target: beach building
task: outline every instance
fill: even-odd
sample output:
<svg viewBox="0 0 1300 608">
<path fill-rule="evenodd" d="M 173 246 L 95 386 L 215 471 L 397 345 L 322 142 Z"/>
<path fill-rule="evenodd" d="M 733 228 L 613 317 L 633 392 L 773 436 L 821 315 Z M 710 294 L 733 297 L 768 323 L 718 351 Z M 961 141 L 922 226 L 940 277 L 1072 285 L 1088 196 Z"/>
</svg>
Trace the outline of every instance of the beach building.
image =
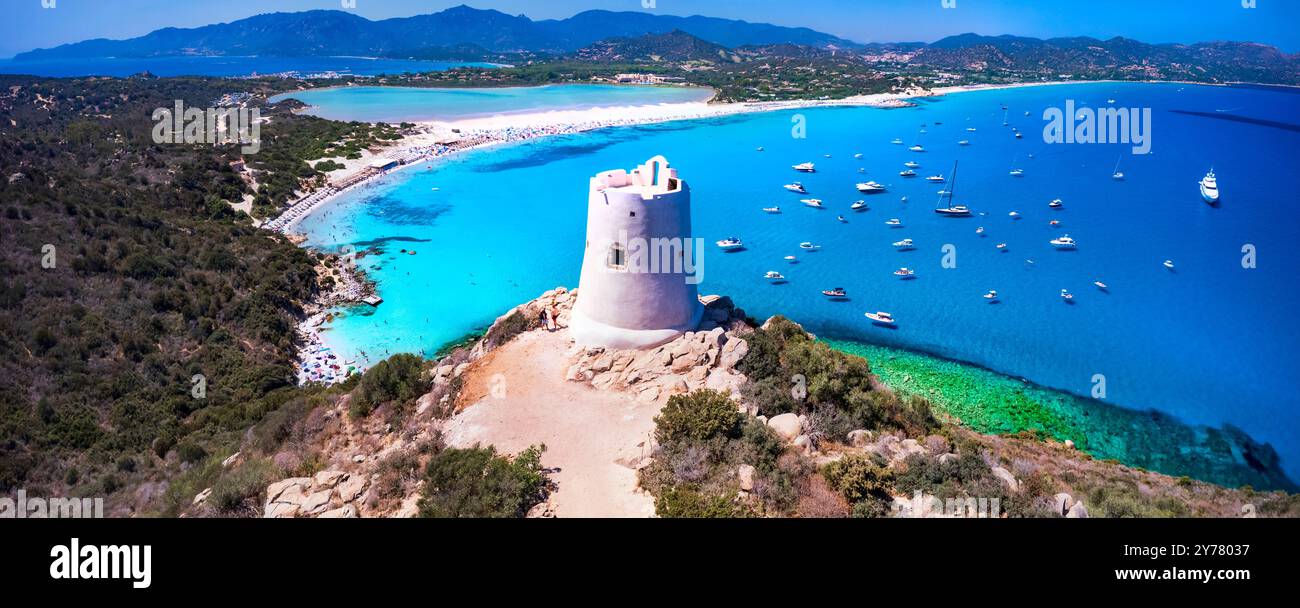
<svg viewBox="0 0 1300 608">
<path fill-rule="evenodd" d="M 621 169 L 602 172 L 590 179 L 586 243 L 577 300 L 570 325 L 571 334 L 579 345 L 613 348 L 648 348 L 665 343 L 698 326 L 703 313 L 697 290 L 692 256 L 690 189 L 664 157 L 658 155 L 630 172 Z"/>
<path fill-rule="evenodd" d="M 369 168 L 378 171 L 386 171 L 395 168 L 400 164 L 398 160 L 382 157 L 377 157 L 368 164 Z"/>
</svg>

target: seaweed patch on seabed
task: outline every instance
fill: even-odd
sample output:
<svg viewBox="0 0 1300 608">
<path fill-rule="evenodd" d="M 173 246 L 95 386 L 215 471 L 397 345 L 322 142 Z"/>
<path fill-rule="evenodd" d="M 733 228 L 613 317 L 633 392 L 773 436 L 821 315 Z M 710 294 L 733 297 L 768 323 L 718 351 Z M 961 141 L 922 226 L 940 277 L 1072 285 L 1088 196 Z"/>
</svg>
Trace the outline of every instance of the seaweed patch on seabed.
<svg viewBox="0 0 1300 608">
<path fill-rule="evenodd" d="M 1250 486 L 1257 489 L 1282 489 L 1294 492 L 1298 486 L 1282 470 L 1279 457 L 1271 445 L 1255 441 L 1240 429 L 1227 425 L 1220 428 L 1185 423 L 1171 415 L 1151 410 L 1135 410 L 1042 387 L 973 365 L 901 349 L 842 340 L 826 340 L 831 347 L 866 358 L 877 376 L 892 390 L 927 397 L 937 409 L 959 420 L 964 425 L 980 433 L 1003 434 L 1036 431 L 1061 441 L 1072 440 L 1078 448 L 1100 459 L 1112 459 L 1124 464 L 1174 476 L 1185 476 L 1229 487 Z"/>
</svg>

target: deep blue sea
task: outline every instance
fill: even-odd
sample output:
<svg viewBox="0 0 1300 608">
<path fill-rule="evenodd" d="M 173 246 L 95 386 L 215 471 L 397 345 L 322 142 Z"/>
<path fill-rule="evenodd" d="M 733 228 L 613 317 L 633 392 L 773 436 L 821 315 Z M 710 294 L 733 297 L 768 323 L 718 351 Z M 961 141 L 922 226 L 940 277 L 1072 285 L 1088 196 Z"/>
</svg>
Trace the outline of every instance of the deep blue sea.
<svg viewBox="0 0 1300 608">
<path fill-rule="evenodd" d="M 269 101 L 274 104 L 291 97 L 311 106 L 306 113 L 334 120 L 376 122 L 451 120 L 547 110 L 585 110 L 597 107 L 613 107 L 706 101 L 715 93 L 712 89 L 697 87 L 565 84 L 528 87 L 473 88 L 353 87 L 324 88 L 292 92 L 272 97 Z"/>
<path fill-rule="evenodd" d="M 910 109 L 833 108 L 786 111 L 599 131 L 483 150 L 391 175 L 386 181 L 351 193 L 304 224 L 314 247 L 385 244 L 385 253 L 363 259 L 386 302 L 377 309 L 358 308 L 338 319 L 326 335 L 343 351 L 376 359 L 402 350 L 427 354 L 556 285 L 577 286 L 582 251 L 588 177 L 600 170 L 631 167 L 656 154 L 665 154 L 692 188 L 695 234 L 711 242 L 734 234 L 745 240 L 748 250 L 730 255 L 708 250 L 702 293 L 728 294 L 756 318 L 785 313 L 820 335 L 905 347 L 976 364 L 1049 387 L 1089 396 L 1097 373 L 1106 377 L 1105 402 L 1138 409 L 1156 408 L 1197 424 L 1231 424 L 1276 447 L 1293 479 L 1300 473 L 1300 376 L 1297 260 L 1300 157 L 1300 95 L 1275 91 L 1167 84 L 1083 84 L 972 92 L 921 100 Z M 1113 97 L 1116 106 L 1152 108 L 1152 154 L 1133 155 L 1128 145 L 1044 143 L 1042 112 L 1072 99 L 1080 106 L 1103 107 Z M 971 218 L 944 218 L 932 213 L 940 186 L 897 175 L 909 159 L 921 162 L 920 177 L 960 169 L 956 200 L 978 212 Z M 1223 204 L 1215 209 L 1201 201 L 1196 183 L 1213 166 L 1219 178 Z M 801 179 L 828 210 L 806 208 L 780 186 Z M 896 331 L 871 326 L 862 313 L 889 310 L 900 320 Z M 866 178 L 886 183 L 888 193 L 861 197 L 853 186 Z M 1080 243 L 1076 251 L 1056 251 L 1047 241 L 1068 232 Z M 836 285 L 849 289 L 850 302 L 828 302 L 818 292 Z M 771 286 L 761 278 L 768 269 L 785 273 L 790 283 Z M 919 279 L 899 282 L 891 273 L 903 265 L 917 270 Z M 1244 245 L 1257 250 L 1257 268 L 1242 268 Z M 791 137 L 795 115 L 806 118 L 807 138 Z M 955 247 L 956 268 L 942 267 L 944 244 Z M 817 174 L 795 174 L 792 163 L 817 162 Z M 891 242 L 913 238 L 919 249 L 898 253 Z M 895 137 L 927 147 L 923 154 L 889 142 Z M 824 245 L 819 253 L 800 253 L 802 240 Z M 865 197 L 871 210 L 854 214 L 848 205 Z M 980 296 L 997 289 L 1002 303 L 991 306 Z M 1075 293 L 1075 305 L 1062 303 L 1060 289 Z M 1126 181 L 1110 178 L 1118 159 Z M 888 218 L 901 218 L 906 228 L 886 227 Z M 1111 287 L 1107 294 L 1091 286 L 1099 278 Z M 760 210 L 774 204 L 785 210 L 778 216 Z M 1048 209 L 1055 198 L 1064 200 L 1063 210 Z M 1012 166 L 1024 169 L 1025 177 L 1010 177 Z"/>
<path fill-rule="evenodd" d="M 464 66 L 489 67 L 493 64 L 348 57 L 322 57 L 185 56 L 179 57 L 121 58 L 104 58 L 15 61 L 11 59 L 0 59 L 0 74 L 20 74 L 50 77 L 73 77 L 102 76 L 123 77 L 147 71 L 160 77 L 181 76 L 236 77 L 258 74 L 265 75 L 293 71 L 304 75 L 329 71 L 363 76 L 438 71 Z"/>
</svg>

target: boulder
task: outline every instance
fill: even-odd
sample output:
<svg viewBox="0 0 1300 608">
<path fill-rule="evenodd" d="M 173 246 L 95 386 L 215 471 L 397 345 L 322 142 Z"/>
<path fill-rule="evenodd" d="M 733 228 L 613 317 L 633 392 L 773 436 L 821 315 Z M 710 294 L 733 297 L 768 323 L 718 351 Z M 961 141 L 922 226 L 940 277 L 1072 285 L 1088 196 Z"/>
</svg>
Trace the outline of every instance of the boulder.
<svg viewBox="0 0 1300 608">
<path fill-rule="evenodd" d="M 240 461 L 241 452 L 236 452 L 222 461 L 222 468 L 228 468 Z"/>
<path fill-rule="evenodd" d="M 325 511 L 330 505 L 331 498 L 333 493 L 332 489 L 324 489 L 313 493 L 307 496 L 300 504 L 303 513 L 308 514 L 318 514 Z"/>
<path fill-rule="evenodd" d="M 353 504 L 348 504 L 336 509 L 326 511 L 317 516 L 320 518 L 358 518 L 358 513 L 357 509 Z"/>
<path fill-rule="evenodd" d="M 347 503 L 354 501 L 364 492 L 368 481 L 363 477 L 357 476 L 353 476 L 338 486 L 338 493 L 340 501 Z"/>
<path fill-rule="evenodd" d="M 793 446 L 805 454 L 812 454 L 814 451 L 814 447 L 812 439 L 807 435 L 798 435 L 792 443 Z"/>
<path fill-rule="evenodd" d="M 803 430 L 802 424 L 798 416 L 792 413 L 785 413 L 771 418 L 767 423 L 770 428 L 780 436 L 787 441 L 792 441 L 801 435 Z"/>
<path fill-rule="evenodd" d="M 297 517 L 300 512 L 300 506 L 296 504 L 284 503 L 275 503 L 267 506 L 264 515 L 265 518 L 290 518 Z"/>
<path fill-rule="evenodd" d="M 312 480 L 307 477 L 299 477 L 295 478 L 289 478 L 270 484 L 267 489 L 266 495 L 268 503 L 273 502 L 277 502 L 284 493 L 291 488 L 298 488 L 299 492 L 299 496 L 301 496 L 301 486 L 309 485 Z M 291 500 L 286 500 L 283 502 L 296 502 Z"/>
<path fill-rule="evenodd" d="M 741 464 L 737 470 L 737 474 L 740 489 L 747 492 L 753 491 L 754 487 L 754 477 L 756 470 L 753 466 L 746 464 Z"/>
<path fill-rule="evenodd" d="M 1002 480 L 1007 486 L 1010 491 L 1017 492 L 1019 488 L 1019 484 L 1012 473 L 1003 467 L 992 467 L 992 474 Z"/>
<path fill-rule="evenodd" d="M 313 487 L 318 490 L 332 488 L 348 477 L 348 474 L 342 471 L 333 470 L 317 472 L 313 479 Z"/>
<path fill-rule="evenodd" d="M 1074 503 L 1064 517 L 1071 518 L 1088 518 L 1089 516 L 1087 509 L 1082 501 L 1079 501 Z"/>
<path fill-rule="evenodd" d="M 854 447 L 864 447 L 872 441 L 872 432 L 867 430 L 859 429 L 848 433 L 847 438 L 850 445 Z"/>
<path fill-rule="evenodd" d="M 191 504 L 198 505 L 205 502 L 212 493 L 212 488 L 207 488 L 196 495 Z"/>
<path fill-rule="evenodd" d="M 1075 447 L 1075 443 L 1071 440 L 1067 439 L 1068 440 L 1065 440 L 1064 444 L 1067 449 L 1072 449 Z"/>
</svg>

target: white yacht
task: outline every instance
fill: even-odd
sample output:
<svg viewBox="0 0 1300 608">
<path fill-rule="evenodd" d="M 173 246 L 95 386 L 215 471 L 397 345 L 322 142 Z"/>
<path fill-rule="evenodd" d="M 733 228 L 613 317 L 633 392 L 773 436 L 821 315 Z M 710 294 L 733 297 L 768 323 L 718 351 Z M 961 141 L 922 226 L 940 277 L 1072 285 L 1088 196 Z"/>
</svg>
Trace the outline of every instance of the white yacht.
<svg viewBox="0 0 1300 608">
<path fill-rule="evenodd" d="M 1215 174 L 1212 168 L 1200 182 L 1200 190 L 1202 198 L 1208 203 L 1212 205 L 1219 201 L 1220 195 Z"/>
<path fill-rule="evenodd" d="M 924 152 L 924 148 L 920 144 L 916 144 L 908 149 L 914 152 Z"/>
<path fill-rule="evenodd" d="M 905 169 L 898 174 L 902 177 L 915 177 L 917 174 L 915 170 L 909 169 Z"/>
<path fill-rule="evenodd" d="M 847 293 L 845 289 L 841 287 L 836 287 L 829 290 L 824 290 L 820 293 L 826 297 L 834 300 L 845 299 L 847 298 Z"/>
<path fill-rule="evenodd" d="M 1055 209 L 1059 209 L 1063 207 L 1063 203 L 1062 199 L 1057 198 L 1049 202 L 1049 207 Z"/>
<path fill-rule="evenodd" d="M 983 297 L 990 303 L 995 303 L 999 301 L 999 297 L 996 290 L 989 290 Z"/>
<path fill-rule="evenodd" d="M 930 176 L 926 178 L 925 177 L 926 181 L 933 183 L 943 183 L 947 180 L 941 175 L 936 175 L 934 176 Z"/>
<path fill-rule="evenodd" d="M 1015 138 L 1019 139 L 1023 139 L 1023 134 L 1024 133 L 1017 131 L 1015 133 Z"/>
<path fill-rule="evenodd" d="M 842 223 L 848 223 L 848 221 L 844 216 L 840 215 L 838 217 L 837 215 L 837 220 Z"/>
<path fill-rule="evenodd" d="M 996 245 L 996 249 L 1000 251 L 1005 252 L 1009 249 L 1007 243 L 1000 243 Z"/>
<path fill-rule="evenodd" d="M 1021 214 L 1017 211 L 1012 211 L 1009 213 L 1009 217 L 1014 220 L 1017 220 L 1021 218 Z"/>
<path fill-rule="evenodd" d="M 905 142 L 900 138 L 896 138 L 891 141 L 891 144 L 897 145 L 901 145 Z"/>
<path fill-rule="evenodd" d="M 805 187 L 799 182 L 796 182 L 782 186 L 787 190 L 801 194 L 806 194 L 807 192 Z"/>
<path fill-rule="evenodd" d="M 1166 260 L 1162 263 L 1164 267 L 1170 270 L 1174 270 L 1175 268 L 1174 262 L 1171 260 Z"/>
<path fill-rule="evenodd" d="M 855 160 L 856 159 L 861 159 L 863 158 L 863 154 L 862 153 L 858 153 L 854 155 Z"/>
<path fill-rule="evenodd" d="M 912 269 L 906 268 L 901 268 L 892 273 L 897 277 L 903 280 L 908 280 L 916 278 L 916 273 Z"/>
<path fill-rule="evenodd" d="M 896 321 L 892 314 L 887 312 L 879 312 L 869 313 L 864 313 L 867 318 L 871 319 L 874 324 L 890 327 L 896 326 Z"/>
<path fill-rule="evenodd" d="M 900 219 L 896 218 L 891 218 L 885 222 L 886 225 L 892 227 L 897 228 L 904 226 Z"/>
<path fill-rule="evenodd" d="M 866 202 L 861 200 L 854 202 L 851 206 L 852 211 L 861 211 L 869 209 Z"/>
<path fill-rule="evenodd" d="M 765 273 L 764 278 L 770 282 L 775 283 L 785 282 L 785 277 L 781 273 L 774 271 L 769 271 Z"/>
<path fill-rule="evenodd" d="M 795 165 L 792 168 L 795 170 L 800 172 L 813 173 L 816 171 L 814 163 L 808 162 Z"/>
<path fill-rule="evenodd" d="M 1073 303 L 1074 296 L 1066 289 L 1062 289 L 1060 292 L 1060 296 L 1064 302 L 1069 303 Z"/>
<path fill-rule="evenodd" d="M 716 242 L 717 246 L 724 251 L 736 251 L 744 248 L 743 242 L 739 238 L 733 237 L 730 237 Z"/>
<path fill-rule="evenodd" d="M 1024 173 L 1023 169 L 1014 168 L 1009 171 L 1010 176 L 1017 177 L 1023 177 Z"/>
<path fill-rule="evenodd" d="M 763 208 L 763 212 L 771 214 L 777 214 L 781 213 L 781 208 L 773 206 L 775 207 L 767 207 Z"/>
<path fill-rule="evenodd" d="M 974 127 L 967 127 L 965 130 L 968 132 L 976 132 L 976 128 Z"/>
<path fill-rule="evenodd" d="M 1048 222 L 1050 227 L 1051 226 L 1060 226 L 1062 222 L 1059 220 L 1053 219 Z"/>
<path fill-rule="evenodd" d="M 893 243 L 893 246 L 899 251 L 910 251 L 915 249 L 915 247 L 912 239 L 909 238 Z"/>
<path fill-rule="evenodd" d="M 884 192 L 886 191 L 886 186 L 874 181 L 869 181 L 856 184 L 856 187 L 859 192 L 866 194 L 874 194 Z"/>
<path fill-rule="evenodd" d="M 821 199 L 804 199 L 800 201 L 807 206 L 815 208 L 820 209 L 824 208 L 823 203 Z"/>
<path fill-rule="evenodd" d="M 1077 242 L 1067 234 L 1056 239 L 1049 241 L 1052 246 L 1058 249 L 1072 250 L 1077 248 Z"/>
<path fill-rule="evenodd" d="M 816 251 L 822 247 L 811 242 L 804 242 L 799 245 L 800 249 L 807 251 Z"/>
<path fill-rule="evenodd" d="M 977 227 L 976 231 L 975 231 L 977 235 L 984 236 L 985 231 L 985 227 L 979 226 L 981 227 Z"/>
<path fill-rule="evenodd" d="M 1108 291 L 1108 286 L 1104 283 L 1100 281 L 1094 281 L 1093 283 L 1099 290 L 1104 291 Z"/>
<path fill-rule="evenodd" d="M 783 259 L 789 263 L 794 264 L 798 262 L 797 257 L 793 255 L 788 255 L 783 258 Z"/>
<path fill-rule="evenodd" d="M 766 149 L 765 148 L 761 146 L 756 149 L 757 152 L 762 152 Z"/>
<path fill-rule="evenodd" d="M 969 140 L 961 140 L 956 143 L 961 146 L 969 146 L 970 144 Z"/>
<path fill-rule="evenodd" d="M 911 169 L 919 168 L 920 164 L 914 161 L 909 161 L 904 163 L 904 166 Z"/>
</svg>

